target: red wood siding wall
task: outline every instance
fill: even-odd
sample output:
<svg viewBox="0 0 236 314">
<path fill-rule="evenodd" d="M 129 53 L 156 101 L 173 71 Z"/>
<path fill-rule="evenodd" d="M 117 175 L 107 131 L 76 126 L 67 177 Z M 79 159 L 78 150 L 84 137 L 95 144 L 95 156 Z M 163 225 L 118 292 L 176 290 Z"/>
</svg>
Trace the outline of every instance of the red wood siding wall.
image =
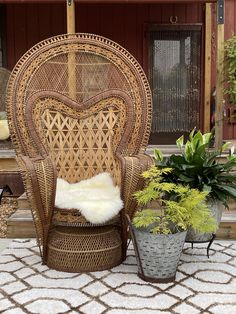
<svg viewBox="0 0 236 314">
<path fill-rule="evenodd" d="M 169 4 L 167 5 L 149 4 L 84 4 L 76 3 L 76 31 L 96 33 L 109 38 L 119 43 L 132 53 L 146 70 L 146 58 L 144 25 L 148 23 L 158 23 L 168 24 L 171 16 L 178 16 L 178 23 L 204 23 L 204 4 Z M 18 60 L 28 49 L 41 40 L 54 35 L 61 34 L 66 32 L 66 9 L 64 4 L 57 4 L 10 4 L 6 5 L 7 35 L 7 46 L 8 68 L 12 69 Z M 225 0 L 226 12 L 225 37 L 227 38 L 236 32 L 236 0 Z M 212 86 L 215 86 L 215 59 L 216 53 L 214 44 L 216 35 L 216 26 L 214 21 L 212 38 L 213 46 Z M 224 134 L 224 138 L 236 138 L 236 126 L 225 123 Z M 215 12 L 215 5 L 213 5 L 213 12 Z"/>
<path fill-rule="evenodd" d="M 32 4 L 28 5 L 24 4 L 12 4 L 6 6 L 7 24 L 7 56 L 8 68 L 12 69 L 20 57 L 31 47 L 38 42 L 48 37 L 66 32 L 66 13 L 62 5 L 58 4 L 51 5 L 49 4 Z"/>
<path fill-rule="evenodd" d="M 90 4 L 88 5 L 76 3 L 76 31 L 96 33 L 109 38 L 119 43 L 132 53 L 138 60 L 143 65 L 143 31 L 145 23 L 169 23 L 170 16 L 178 16 L 179 23 L 194 23 L 203 22 L 204 16 L 203 5 L 190 4 L 186 5 L 144 5 L 128 4 L 124 5 L 114 4 L 110 5 L 98 4 Z M 7 44 L 8 66 L 11 70 L 22 54 L 34 44 L 50 36 L 66 32 L 66 9 L 64 4 L 11 4 L 7 6 Z"/>
</svg>

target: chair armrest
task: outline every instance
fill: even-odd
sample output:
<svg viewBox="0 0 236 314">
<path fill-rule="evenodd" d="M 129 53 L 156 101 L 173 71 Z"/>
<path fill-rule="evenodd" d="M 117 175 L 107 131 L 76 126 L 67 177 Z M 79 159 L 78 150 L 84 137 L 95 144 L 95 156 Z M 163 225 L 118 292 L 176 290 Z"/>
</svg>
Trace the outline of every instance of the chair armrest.
<svg viewBox="0 0 236 314">
<path fill-rule="evenodd" d="M 146 170 L 155 163 L 152 157 L 146 154 L 140 154 L 133 156 L 120 156 L 120 159 L 122 167 L 122 182 L 123 180 L 122 189 L 122 195 L 124 202 L 125 214 L 129 215 L 131 220 L 137 208 L 137 203 L 133 196 L 134 192 L 135 192 L 143 188 L 145 181 L 141 174 Z"/>
<path fill-rule="evenodd" d="M 19 165 L 28 199 L 30 203 L 34 222 L 35 225 L 37 238 L 40 249 L 40 253 L 44 262 L 46 258 L 46 244 L 49 231 L 51 225 L 52 215 L 54 207 L 56 186 L 56 169 L 50 157 L 42 158 L 43 157 L 32 158 L 25 156 L 20 155 L 15 159 Z"/>
</svg>

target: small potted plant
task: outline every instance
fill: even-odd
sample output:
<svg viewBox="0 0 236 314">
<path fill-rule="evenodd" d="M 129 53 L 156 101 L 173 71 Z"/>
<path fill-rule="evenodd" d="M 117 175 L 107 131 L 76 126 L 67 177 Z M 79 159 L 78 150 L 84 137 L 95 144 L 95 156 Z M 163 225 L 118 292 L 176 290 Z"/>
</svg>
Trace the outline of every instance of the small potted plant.
<svg viewBox="0 0 236 314">
<path fill-rule="evenodd" d="M 211 141 L 212 137 L 211 133 L 202 134 L 200 131 L 195 132 L 195 128 L 190 134 L 186 143 L 184 145 L 184 138 L 182 135 L 176 142 L 179 149 L 179 154 L 173 154 L 165 159 L 159 150 L 155 149 L 155 157 L 157 165 L 162 168 L 169 167 L 173 170 L 172 171 L 163 175 L 163 182 L 167 182 L 179 184 L 203 191 L 208 192 L 207 199 L 208 207 L 211 209 L 213 217 L 214 216 L 219 226 L 222 214 L 223 206 L 228 207 L 228 200 L 230 199 L 236 200 L 236 177 L 233 171 L 236 164 L 236 157 L 233 153 L 233 149 L 229 150 L 229 143 L 225 143 L 220 150 L 215 150 L 210 148 Z M 207 242 L 212 240 L 213 235 L 210 233 L 200 233 L 190 228 L 187 235 L 186 240 L 190 242 Z M 221 162 L 222 154 L 224 154 L 225 162 Z"/>
<path fill-rule="evenodd" d="M 215 220 L 211 216 L 205 201 L 208 192 L 201 192 L 195 189 L 190 189 L 189 187 L 174 183 L 163 182 L 163 175 L 170 175 L 173 169 L 167 168 L 160 169 L 153 165 L 149 170 L 142 174 L 147 183 L 144 189 L 135 193 L 135 197 L 139 205 L 145 206 L 145 209 L 138 211 L 135 215 L 131 222 L 127 216 L 129 223 L 138 265 L 138 274 L 144 281 L 159 282 L 167 282 L 174 281 L 177 267 L 184 243 L 186 235 L 186 231 L 190 226 L 201 232 L 212 232 L 216 229 Z"/>
</svg>

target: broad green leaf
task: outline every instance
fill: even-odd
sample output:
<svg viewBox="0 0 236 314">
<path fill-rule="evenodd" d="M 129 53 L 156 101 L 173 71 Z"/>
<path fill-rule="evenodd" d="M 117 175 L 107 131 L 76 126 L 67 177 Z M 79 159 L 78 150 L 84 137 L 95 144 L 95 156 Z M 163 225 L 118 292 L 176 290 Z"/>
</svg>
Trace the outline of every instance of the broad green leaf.
<svg viewBox="0 0 236 314">
<path fill-rule="evenodd" d="M 194 127 L 194 128 L 189 135 L 190 142 L 193 138 L 193 136 L 196 130 L 196 127 Z"/>
<path fill-rule="evenodd" d="M 156 149 L 158 148 L 154 149 L 154 153 L 155 159 L 161 162 L 163 161 L 163 156 L 162 152 L 158 149 Z"/>
<path fill-rule="evenodd" d="M 220 154 L 217 150 L 216 152 L 208 153 L 209 154 L 205 156 L 204 165 L 210 164 L 215 161 L 216 157 L 220 155 Z"/>
<path fill-rule="evenodd" d="M 227 194 L 228 195 L 233 198 L 235 199 L 236 197 L 236 187 L 225 185 L 215 185 L 218 187 L 223 191 L 225 191 Z"/>
<path fill-rule="evenodd" d="M 219 180 L 232 182 L 236 181 L 236 175 L 230 174 L 222 174 L 218 176 L 218 178 Z"/>
<path fill-rule="evenodd" d="M 218 189 L 214 189 L 214 195 L 216 199 L 217 197 L 217 200 L 221 201 L 224 205 L 224 206 L 228 208 L 227 202 L 228 198 L 228 197 L 225 193 Z"/>
<path fill-rule="evenodd" d="M 174 155 L 174 154 L 170 156 L 169 159 L 169 164 L 168 166 L 175 168 L 179 168 L 181 169 L 183 164 L 187 163 L 186 162 L 184 157 L 180 155 Z"/>
<path fill-rule="evenodd" d="M 190 142 L 191 141 L 187 141 L 185 145 L 185 155 L 187 160 L 189 161 L 191 159 L 193 152 L 192 146 Z"/>
<path fill-rule="evenodd" d="M 203 144 L 207 144 L 208 145 L 212 137 L 212 133 L 206 133 L 202 135 L 203 140 Z"/>
<path fill-rule="evenodd" d="M 189 177 L 183 174 L 181 174 L 180 173 L 179 178 L 182 182 L 184 182 L 188 183 L 193 181 L 193 178 L 191 177 Z"/>
<path fill-rule="evenodd" d="M 233 145 L 230 150 L 230 156 L 234 156 L 234 153 L 235 149 L 234 145 Z"/>
<path fill-rule="evenodd" d="M 230 151 L 230 155 L 228 157 L 227 155 L 227 160 L 232 162 L 232 161 L 236 162 L 236 155 L 232 155 Z"/>
<path fill-rule="evenodd" d="M 192 169 L 196 168 L 196 165 L 182 164 L 182 168 L 183 170 Z"/>
<path fill-rule="evenodd" d="M 192 140 L 191 142 L 192 144 L 193 151 L 196 151 L 199 146 L 203 144 L 203 137 L 201 131 L 199 130 L 195 135 Z"/>
<path fill-rule="evenodd" d="M 233 170 L 233 169 L 236 165 L 236 160 L 234 157 L 233 159 L 229 159 L 226 163 L 222 165 L 222 169 L 225 171 L 228 171 Z"/>
<path fill-rule="evenodd" d="M 176 140 L 176 144 L 179 149 L 182 149 L 184 145 L 184 135 L 183 135 Z"/>
<path fill-rule="evenodd" d="M 221 150 L 222 152 L 228 150 L 229 150 L 229 148 L 231 144 L 231 142 L 226 142 L 226 143 L 222 145 Z"/>
</svg>

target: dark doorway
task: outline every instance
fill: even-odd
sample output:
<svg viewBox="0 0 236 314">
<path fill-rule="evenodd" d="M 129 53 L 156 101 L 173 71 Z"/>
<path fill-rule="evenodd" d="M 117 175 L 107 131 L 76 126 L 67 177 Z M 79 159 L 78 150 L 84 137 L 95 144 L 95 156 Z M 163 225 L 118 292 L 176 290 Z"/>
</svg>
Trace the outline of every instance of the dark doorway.
<svg viewBox="0 0 236 314">
<path fill-rule="evenodd" d="M 200 126 L 201 92 L 201 42 L 202 44 L 201 26 L 180 26 L 172 27 L 156 26 L 154 30 L 150 30 L 149 36 L 150 40 L 150 44 L 149 48 L 150 79 L 153 96 L 153 117 L 151 141 L 152 144 L 174 144 L 176 139 L 183 134 L 188 134 L 195 126 L 198 130 Z"/>
</svg>

